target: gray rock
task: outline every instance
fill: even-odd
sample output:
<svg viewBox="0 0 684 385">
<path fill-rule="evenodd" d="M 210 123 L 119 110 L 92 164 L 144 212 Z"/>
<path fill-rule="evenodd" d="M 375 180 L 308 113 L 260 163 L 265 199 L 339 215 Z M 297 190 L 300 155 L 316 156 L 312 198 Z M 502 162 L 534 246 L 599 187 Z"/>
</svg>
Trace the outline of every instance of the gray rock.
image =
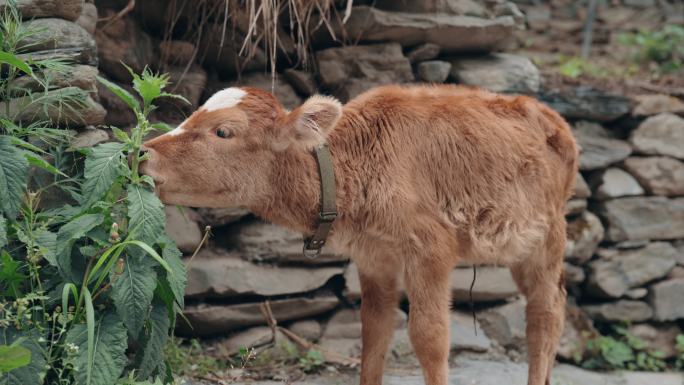
<svg viewBox="0 0 684 385">
<path fill-rule="evenodd" d="M 27 62 L 34 61 L 57 60 L 78 64 L 83 64 L 91 66 L 98 66 L 98 59 L 91 47 L 69 47 L 71 48 L 50 49 L 30 52 L 16 55 L 21 59 Z"/>
<path fill-rule="evenodd" d="M 641 301 L 627 300 L 619 300 L 619 301 L 593 305 L 586 305 L 581 308 L 593 319 L 603 321 L 624 321 L 639 322 L 649 320 L 653 315 L 653 311 L 647 303 Z"/>
<path fill-rule="evenodd" d="M 406 12 L 425 13 L 443 12 L 448 14 L 474 16 L 477 17 L 483 17 L 487 16 L 487 9 L 481 4 L 472 0 L 438 0 L 408 1 L 378 0 L 375 4 L 376 7 L 386 10 Z"/>
<path fill-rule="evenodd" d="M 585 199 L 591 197 L 592 194 L 590 189 L 582 174 L 578 173 L 575 180 L 575 184 L 572 197 L 575 199 Z"/>
<path fill-rule="evenodd" d="M 167 64 L 176 65 L 183 67 L 189 62 L 193 60 L 193 56 L 197 48 L 194 43 L 182 40 L 165 40 L 159 43 L 159 47 L 161 59 Z"/>
<path fill-rule="evenodd" d="M 389 12 L 366 6 L 355 6 L 344 27 L 350 37 L 367 42 L 381 42 L 392 41 L 408 47 L 424 43 L 432 43 L 440 46 L 443 52 L 457 52 L 490 51 L 502 47 L 509 41 L 516 26 L 515 19 L 509 15 L 492 19 L 488 19 L 466 16 L 456 16 L 444 13 L 428 13 Z"/>
<path fill-rule="evenodd" d="M 491 348 L 491 342 L 483 332 L 477 320 L 473 324 L 473 317 L 470 313 L 458 312 L 451 312 L 450 335 L 450 343 L 452 351 L 463 351 L 486 352 Z"/>
<path fill-rule="evenodd" d="M 566 204 L 565 212 L 567 216 L 575 216 L 580 214 L 587 209 L 587 199 L 570 199 Z"/>
<path fill-rule="evenodd" d="M 266 322 L 260 309 L 260 303 L 246 303 L 231 305 L 210 305 L 206 304 L 187 306 L 184 311 L 184 315 L 190 323 L 190 327 L 184 319 L 177 320 L 177 331 L 183 335 L 206 336 L 221 334 L 237 329 L 257 325 L 265 325 Z M 325 313 L 337 307 L 339 301 L 334 295 L 320 297 L 308 298 L 301 297 L 273 300 L 269 301 L 274 318 L 279 322 L 300 319 Z"/>
<path fill-rule="evenodd" d="M 644 95 L 639 95 L 632 97 L 636 100 L 636 104 L 632 111 L 632 116 L 649 116 L 668 112 L 678 114 L 684 113 L 684 103 L 678 98 L 664 94 L 648 94 Z"/>
<path fill-rule="evenodd" d="M 245 36 L 239 31 L 224 35 L 222 31 L 223 26 L 222 23 L 212 23 L 208 26 L 199 43 L 199 52 L 206 53 L 204 61 L 204 65 L 210 68 L 215 69 L 221 78 L 233 78 L 240 73 L 245 73 L 251 71 L 266 71 L 268 62 L 266 53 L 261 47 L 257 46 L 250 56 L 239 55 Z M 161 7 L 169 9 L 166 1 L 159 1 Z"/>
<path fill-rule="evenodd" d="M 303 239 L 302 235 L 280 226 L 262 222 L 256 221 L 240 227 L 238 231 L 237 238 L 238 247 L 248 259 L 258 261 L 271 261 L 283 264 L 321 264 L 337 262 L 340 263 L 347 261 L 349 257 L 330 253 L 327 248 L 323 248 L 321 255 L 314 259 L 309 258 L 302 255 Z"/>
<path fill-rule="evenodd" d="M 624 295 L 628 290 L 666 276 L 676 263 L 675 259 L 676 251 L 672 245 L 666 242 L 654 242 L 642 248 L 630 250 L 619 250 L 613 258 L 608 260 L 600 259 L 589 263 L 589 274 L 587 284 L 587 290 L 598 297 L 607 298 L 618 298 Z"/>
<path fill-rule="evenodd" d="M 80 132 L 71 140 L 70 145 L 71 148 L 76 149 L 88 148 L 107 141 L 110 139 L 108 132 L 103 130 L 92 127 L 90 127 Z"/>
<path fill-rule="evenodd" d="M 54 18 L 59 18 L 71 21 L 76 20 L 81 13 L 84 4 L 84 0 L 62 0 L 58 1 L 50 0 L 20 0 L 15 2 L 18 10 L 21 14 L 24 20 L 49 17 Z M 4 12 L 10 3 L 10 0 L 0 0 L 0 12 Z"/>
<path fill-rule="evenodd" d="M 632 157 L 625 159 L 624 164 L 625 168 L 629 171 L 650 194 L 666 196 L 679 196 L 684 195 L 684 163 L 672 158 L 659 156 L 660 157 Z"/>
<path fill-rule="evenodd" d="M 362 328 L 360 310 L 356 309 L 343 309 L 338 311 L 331 317 L 326 326 L 322 338 L 327 339 L 342 339 L 347 338 L 360 339 L 362 336 Z M 407 324 L 407 315 L 401 310 L 397 308 L 395 311 L 395 317 L 394 328 L 399 329 L 406 328 Z"/>
<path fill-rule="evenodd" d="M 267 326 L 258 326 L 236 333 L 220 343 L 222 353 L 226 353 L 232 355 L 239 353 L 242 348 L 252 349 L 253 348 L 257 348 L 273 341 L 273 332 L 271 328 Z"/>
<path fill-rule="evenodd" d="M 622 169 L 611 167 L 604 171 L 596 174 L 590 179 L 589 183 L 594 193 L 594 198 L 600 200 L 605 200 L 627 196 L 636 196 L 644 194 L 644 190 L 634 177 Z"/>
<path fill-rule="evenodd" d="M 411 82 L 414 78 L 410 63 L 403 54 L 400 45 L 395 43 L 363 46 L 351 46 L 336 48 L 331 48 L 316 52 L 316 59 L 318 64 L 320 80 L 323 86 L 327 88 L 343 101 L 347 101 L 365 91 L 375 86 L 389 84 Z"/>
<path fill-rule="evenodd" d="M 244 208 L 234 207 L 229 208 L 201 208 L 197 209 L 197 213 L 199 214 L 201 223 L 208 226 L 217 227 L 226 225 L 237 221 L 243 218 L 249 214 L 248 210 Z"/>
<path fill-rule="evenodd" d="M 418 78 L 423 81 L 427 82 L 436 83 L 442 83 L 446 80 L 449 75 L 451 68 L 451 63 L 443 61 L 437 60 L 432 60 L 430 61 L 425 61 L 418 64 L 417 69 Z"/>
<path fill-rule="evenodd" d="M 604 229 L 598 217 L 589 211 L 585 211 L 578 217 L 570 221 L 567 226 L 567 237 L 565 257 L 568 261 L 581 265 L 593 257 L 594 252 L 599 244 L 603 239 L 604 233 Z"/>
<path fill-rule="evenodd" d="M 477 267 L 477 268 L 476 280 L 472 292 L 472 297 L 474 302 L 483 302 L 503 300 L 514 297 L 519 293 L 516 285 L 508 268 L 484 266 Z M 451 274 L 451 278 L 452 298 L 455 303 L 468 303 L 470 300 L 469 292 L 471 283 L 473 279 L 473 272 L 472 268 L 456 268 Z"/>
<path fill-rule="evenodd" d="M 191 253 L 197 248 L 201 241 L 203 235 L 197 222 L 198 216 L 191 208 L 181 208 L 174 206 L 166 206 L 164 211 L 166 215 L 166 231 L 169 236 L 176 244 L 181 251 L 185 253 Z"/>
<path fill-rule="evenodd" d="M 98 49 L 99 69 L 111 79 L 128 84 L 132 81 L 132 76 L 122 63 L 130 67 L 134 72 L 139 73 L 147 66 L 156 67 L 159 57 L 151 38 L 131 16 L 126 16 L 122 18 L 115 18 L 108 22 L 105 27 L 97 28 L 95 34 Z M 106 17 L 113 15 L 113 10 L 102 15 Z"/>
<path fill-rule="evenodd" d="M 126 127 L 133 126 L 137 120 L 135 114 L 127 104 L 103 85 L 104 84 L 98 82 L 97 86 L 99 99 L 106 112 L 104 123 L 118 127 Z M 135 92 L 130 85 L 114 82 L 119 86 L 134 94 Z"/>
<path fill-rule="evenodd" d="M 323 267 L 315 269 L 292 267 L 283 267 L 279 268 L 268 265 L 257 265 L 242 259 L 239 255 L 215 250 L 203 249 L 188 268 L 188 284 L 186 288 L 186 296 L 191 297 L 236 298 L 255 295 L 264 296 L 285 295 L 308 292 L 320 288 L 331 278 L 336 275 L 342 275 L 343 271 L 342 267 Z"/>
<path fill-rule="evenodd" d="M 565 282 L 567 287 L 579 286 L 585 281 L 586 277 L 584 270 L 580 267 L 573 265 L 569 263 L 565 262 L 564 265 L 565 278 Z"/>
<path fill-rule="evenodd" d="M 536 66 L 527 57 L 503 53 L 496 53 L 485 56 L 452 59 L 451 77 L 458 82 L 463 84 L 480 87 L 494 92 L 513 93 L 535 93 L 539 91 L 540 83 L 540 74 Z"/>
<path fill-rule="evenodd" d="M 49 84 L 51 88 L 63 88 L 71 86 L 79 88 L 86 91 L 93 92 L 97 92 L 97 79 L 98 71 L 96 67 L 87 65 L 69 65 L 63 70 L 56 71 L 48 69 L 38 75 L 42 78 L 49 79 Z M 42 91 L 44 87 L 42 83 L 30 76 L 23 76 L 12 81 L 12 87 L 34 91 Z"/>
<path fill-rule="evenodd" d="M 270 74 L 266 74 L 262 72 L 255 72 L 253 73 L 243 74 L 239 81 L 231 83 L 227 86 L 249 86 L 259 88 L 268 92 L 272 92 L 283 106 L 288 109 L 293 109 L 301 105 L 302 101 L 290 84 L 279 75 L 273 80 Z M 218 91 L 223 88 L 217 89 L 210 84 L 209 90 Z"/>
<path fill-rule="evenodd" d="M 32 99 L 28 97 L 21 97 L 9 100 L 9 105 L 10 116 L 16 116 L 17 120 L 27 122 L 41 120 L 48 120 L 54 124 L 76 127 L 95 126 L 103 123 L 106 113 L 103 107 L 92 99 L 90 95 L 84 94 L 82 100 L 69 104 L 70 108 L 66 108 L 63 104 L 54 104 L 46 107 L 38 103 L 34 103 Z M 64 99 L 64 95 L 69 95 L 72 97 L 77 93 L 83 94 L 82 90 L 75 87 L 68 87 L 59 89 L 48 91 L 44 97 L 51 99 Z M 0 109 L 5 110 L 6 106 L 6 102 L 0 102 Z"/>
<path fill-rule="evenodd" d="M 673 243 L 673 245 L 677 250 L 677 256 L 676 258 L 680 266 L 684 266 L 684 240 L 678 240 Z"/>
<path fill-rule="evenodd" d="M 578 87 L 553 91 L 548 90 L 540 92 L 539 99 L 547 104 L 566 118 L 577 119 L 583 119 L 601 122 L 612 121 L 628 113 L 630 109 L 630 102 L 628 98 L 619 95 L 607 93 L 590 87 L 582 86 Z"/>
<path fill-rule="evenodd" d="M 641 287 L 637 288 L 636 288 L 628 290 L 625 294 L 625 296 L 631 299 L 638 299 L 645 298 L 648 294 L 648 289 Z"/>
<path fill-rule="evenodd" d="M 37 31 L 26 37 L 18 43 L 18 47 L 31 47 L 26 49 L 30 51 L 63 50 L 73 49 L 79 51 L 84 60 L 80 60 L 80 62 L 92 61 L 96 56 L 97 49 L 95 41 L 91 35 L 84 29 L 75 23 L 66 20 L 54 18 L 47 18 L 43 19 L 37 19 L 25 22 L 25 28 Z"/>
<path fill-rule="evenodd" d="M 644 154 L 655 155 L 662 155 L 671 156 L 680 159 L 684 159 L 684 119 L 671 113 L 663 113 L 650 117 L 643 122 L 631 133 L 630 140 L 636 152 Z"/>
<path fill-rule="evenodd" d="M 631 146 L 625 141 L 614 138 L 611 133 L 598 124 L 582 121 L 575 124 L 573 132 L 580 147 L 580 162 L 579 166 L 581 170 L 590 170 L 607 167 L 609 165 L 620 161 L 628 157 L 632 151 Z"/>
<path fill-rule="evenodd" d="M 488 337 L 505 347 L 519 347 L 524 349 L 526 345 L 525 329 L 526 331 L 525 318 L 526 320 L 525 311 L 526 302 L 523 298 L 519 300 L 478 313 L 478 319 Z"/>
<path fill-rule="evenodd" d="M 678 278 L 656 283 L 650 287 L 649 300 L 654 310 L 654 319 L 657 321 L 670 321 L 680 319 L 684 319 L 684 306 L 680 306 L 684 297 L 684 278 Z"/>
<path fill-rule="evenodd" d="M 434 59 L 438 57 L 441 49 L 438 45 L 430 43 L 425 43 L 417 46 L 413 48 L 407 53 L 407 57 L 411 63 L 415 63 Z"/>
<path fill-rule="evenodd" d="M 351 262 L 347 267 L 344 274 L 345 282 L 346 283 L 345 288 L 344 294 L 346 298 L 350 301 L 358 301 L 361 297 L 361 290 L 360 283 L 357 265 Z"/>
<path fill-rule="evenodd" d="M 601 203 L 598 207 L 600 215 L 607 225 L 606 239 L 617 242 L 628 240 L 662 240 L 684 238 L 684 198 L 669 199 L 662 197 L 628 197 L 611 200 Z"/>
<path fill-rule="evenodd" d="M 284 74 L 287 79 L 294 88 L 296 90 L 301 94 L 306 96 L 310 96 L 316 93 L 318 88 L 313 74 L 309 72 L 302 71 L 294 69 L 285 69 Z"/>
<path fill-rule="evenodd" d="M 200 99 L 207 83 L 207 72 L 200 66 L 195 64 L 190 66 L 186 72 L 185 63 L 184 66 L 172 66 L 166 70 L 170 77 L 171 86 L 175 93 L 184 96 L 191 104 L 186 103 L 177 99 L 163 99 L 163 106 L 171 105 L 173 110 L 179 110 L 189 115 L 199 106 Z"/>
<path fill-rule="evenodd" d="M 317 341 L 321 337 L 322 333 L 322 326 L 318 321 L 314 320 L 299 320 L 301 321 L 296 321 L 289 326 L 288 325 L 288 329 L 299 336 L 309 341 Z"/>
<path fill-rule="evenodd" d="M 85 2 L 82 9 L 81 13 L 75 23 L 80 26 L 90 34 L 94 35 L 98 18 L 98 13 L 97 8 L 94 3 Z"/>
<path fill-rule="evenodd" d="M 663 352 L 665 360 L 666 359 L 674 357 L 678 354 L 676 347 L 676 337 L 683 332 L 676 324 L 664 324 L 655 326 L 650 324 L 638 324 L 636 325 L 630 325 L 628 328 L 629 333 L 646 343 L 647 348 Z"/>
</svg>

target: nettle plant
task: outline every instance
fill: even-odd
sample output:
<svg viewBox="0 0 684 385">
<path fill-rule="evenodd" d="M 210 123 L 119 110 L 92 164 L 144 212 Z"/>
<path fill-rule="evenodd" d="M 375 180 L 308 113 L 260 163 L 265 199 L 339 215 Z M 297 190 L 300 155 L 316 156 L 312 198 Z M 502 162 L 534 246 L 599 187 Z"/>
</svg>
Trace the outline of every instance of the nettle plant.
<svg viewBox="0 0 684 385">
<path fill-rule="evenodd" d="M 162 204 L 153 192 L 153 180 L 138 173 L 139 152 L 143 138 L 155 129 L 167 129 L 164 124 L 151 124 L 147 119 L 157 99 L 163 97 L 183 98 L 163 92 L 169 77 L 146 70 L 140 75 L 132 74 L 137 98 L 122 88 L 104 79 L 98 79 L 135 111 L 138 121 L 130 133 L 113 128 L 117 142 L 106 143 L 80 152 L 65 153 L 65 130 L 51 128 L 49 121 L 26 123 L 5 108 L 0 114 L 0 385 L 71 384 L 109 385 L 119 383 L 172 382 L 171 370 L 164 361 L 163 351 L 177 316 L 182 311 L 186 274 L 181 253 L 165 233 L 165 218 Z M 35 61 L 23 59 L 8 41 L 22 27 L 16 11 L 9 10 L 0 26 L 4 37 L 0 51 L 0 104 L 19 92 L 32 103 L 42 103 L 49 108 L 67 109 L 80 99 L 40 99 L 50 87 L 45 80 L 46 67 Z M 74 202 L 45 210 L 41 200 L 48 190 L 57 188 L 67 193 Z M 38 91 L 12 89 L 13 79 L 24 76 L 35 79 L 41 87 Z M 35 187 L 33 179 L 37 173 L 49 174 L 54 181 L 45 187 Z"/>
</svg>

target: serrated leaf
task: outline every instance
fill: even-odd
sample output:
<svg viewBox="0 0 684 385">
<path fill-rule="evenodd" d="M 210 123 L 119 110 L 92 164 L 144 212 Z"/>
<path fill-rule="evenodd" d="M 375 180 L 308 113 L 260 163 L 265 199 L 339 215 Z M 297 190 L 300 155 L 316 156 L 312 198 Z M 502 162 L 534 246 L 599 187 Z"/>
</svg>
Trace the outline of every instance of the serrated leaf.
<svg viewBox="0 0 684 385">
<path fill-rule="evenodd" d="M 140 111 L 140 107 L 138 102 L 127 90 L 120 86 L 102 77 L 98 76 L 97 78 L 100 82 L 129 106 L 132 110 L 136 111 Z"/>
<path fill-rule="evenodd" d="M 0 213 L 4 213 L 7 218 L 11 219 L 15 218 L 21 206 L 22 201 L 22 197 L 25 191 L 28 179 L 28 173 L 29 169 L 28 162 L 24 156 L 23 151 L 13 146 L 10 136 L 0 136 Z"/>
<path fill-rule="evenodd" d="M 73 363 L 77 369 L 74 373 L 76 385 L 110 385 L 115 383 L 120 376 L 127 362 L 125 353 L 127 346 L 127 336 L 125 326 L 113 315 L 109 314 L 104 316 L 96 323 L 94 333 L 92 367 L 90 371 L 90 384 L 88 384 L 88 337 L 87 326 L 83 324 L 74 325 L 67 334 L 66 343 L 72 343 L 78 347 L 78 352 Z"/>
<path fill-rule="evenodd" d="M 0 345 L 0 373 L 8 372 L 12 370 L 26 366 L 30 363 L 31 357 L 31 351 L 23 346 L 14 344 L 12 345 Z"/>
<path fill-rule="evenodd" d="M 57 251 L 55 261 L 58 268 L 68 276 L 70 276 L 71 264 L 71 251 L 75 241 L 103 222 L 104 218 L 103 214 L 85 214 L 74 219 L 62 226 L 57 233 Z"/>
<path fill-rule="evenodd" d="M 162 203 L 153 192 L 140 185 L 130 184 L 127 189 L 128 214 L 129 218 L 129 231 L 133 233 L 133 238 L 141 241 L 150 245 L 155 244 L 164 233 L 165 225 L 165 216 Z"/>
<path fill-rule="evenodd" d="M 0 344 L 8 345 L 16 343 L 17 345 L 27 349 L 31 352 L 30 364 L 0 374 L 0 385 L 14 385 L 41 384 L 46 371 L 46 359 L 44 343 L 39 342 L 40 335 L 34 330 L 27 332 L 19 332 L 10 328 L 0 328 Z"/>
<path fill-rule="evenodd" d="M 123 158 L 124 160 L 123 150 L 126 144 L 122 143 L 113 142 L 99 145 L 93 148 L 86 158 L 84 172 L 85 181 L 82 188 L 82 193 L 81 204 L 86 207 L 90 206 L 102 198 L 123 171 L 124 167 Z"/>
<path fill-rule="evenodd" d="M 6 220 L 4 216 L 0 215 L 0 249 L 4 248 L 8 243 L 7 232 L 7 227 Z"/>
<path fill-rule="evenodd" d="M 50 231 L 44 228 L 41 228 L 33 232 L 35 243 L 38 247 L 43 257 L 52 265 L 56 265 L 57 236 L 57 234 Z"/>
<path fill-rule="evenodd" d="M 142 350 L 139 354 L 138 375 L 138 379 L 143 380 L 149 379 L 163 365 L 164 349 L 169 333 L 170 321 L 166 306 L 160 303 L 155 303 L 150 314 L 150 317 L 143 330 L 142 337 L 138 339 L 142 342 Z"/>
<path fill-rule="evenodd" d="M 30 165 L 40 168 L 52 174 L 56 175 L 60 175 L 65 177 L 69 177 L 54 166 L 41 157 L 34 154 L 30 152 L 26 151 L 24 155 Z"/>
<path fill-rule="evenodd" d="M 176 301 L 182 309 L 184 306 L 184 295 L 187 282 L 187 276 L 186 267 L 182 259 L 182 252 L 177 247 L 174 242 L 169 239 L 164 240 L 164 246 L 162 250 L 162 256 L 169 266 L 173 274 L 166 274 L 166 276 Z"/>
<path fill-rule="evenodd" d="M 151 265 L 138 258 L 133 258 L 129 256 L 126 261 L 123 272 L 120 275 L 113 271 L 110 275 L 110 282 L 112 282 L 111 296 L 113 300 L 118 314 L 132 336 L 137 336 L 142 328 L 145 319 L 149 311 L 156 285 L 156 273 Z"/>
</svg>

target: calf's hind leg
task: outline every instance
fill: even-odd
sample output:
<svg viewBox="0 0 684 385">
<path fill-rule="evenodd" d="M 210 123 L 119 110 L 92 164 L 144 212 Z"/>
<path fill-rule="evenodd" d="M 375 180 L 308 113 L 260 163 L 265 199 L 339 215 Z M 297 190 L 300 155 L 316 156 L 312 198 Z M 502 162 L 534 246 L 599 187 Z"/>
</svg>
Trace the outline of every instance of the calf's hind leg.
<svg viewBox="0 0 684 385">
<path fill-rule="evenodd" d="M 563 330 L 565 317 L 566 293 L 563 280 L 563 260 L 565 245 L 565 228 L 564 222 L 550 231 L 545 243 L 538 254 L 511 268 L 513 276 L 518 286 L 527 299 L 526 312 L 526 334 L 528 349 L 529 372 L 528 377 L 528 385 L 550 385 L 551 370 L 554 366 L 557 347 Z"/>
</svg>

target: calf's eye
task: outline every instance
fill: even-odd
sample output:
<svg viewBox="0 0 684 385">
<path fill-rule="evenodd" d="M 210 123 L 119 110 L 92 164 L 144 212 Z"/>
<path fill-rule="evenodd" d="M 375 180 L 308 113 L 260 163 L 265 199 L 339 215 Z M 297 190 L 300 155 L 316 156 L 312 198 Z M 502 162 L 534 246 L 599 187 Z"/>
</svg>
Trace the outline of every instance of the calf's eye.
<svg viewBox="0 0 684 385">
<path fill-rule="evenodd" d="M 228 138 L 232 137 L 232 134 L 229 132 L 223 129 L 219 129 L 216 131 L 216 135 L 221 138 Z"/>
</svg>

